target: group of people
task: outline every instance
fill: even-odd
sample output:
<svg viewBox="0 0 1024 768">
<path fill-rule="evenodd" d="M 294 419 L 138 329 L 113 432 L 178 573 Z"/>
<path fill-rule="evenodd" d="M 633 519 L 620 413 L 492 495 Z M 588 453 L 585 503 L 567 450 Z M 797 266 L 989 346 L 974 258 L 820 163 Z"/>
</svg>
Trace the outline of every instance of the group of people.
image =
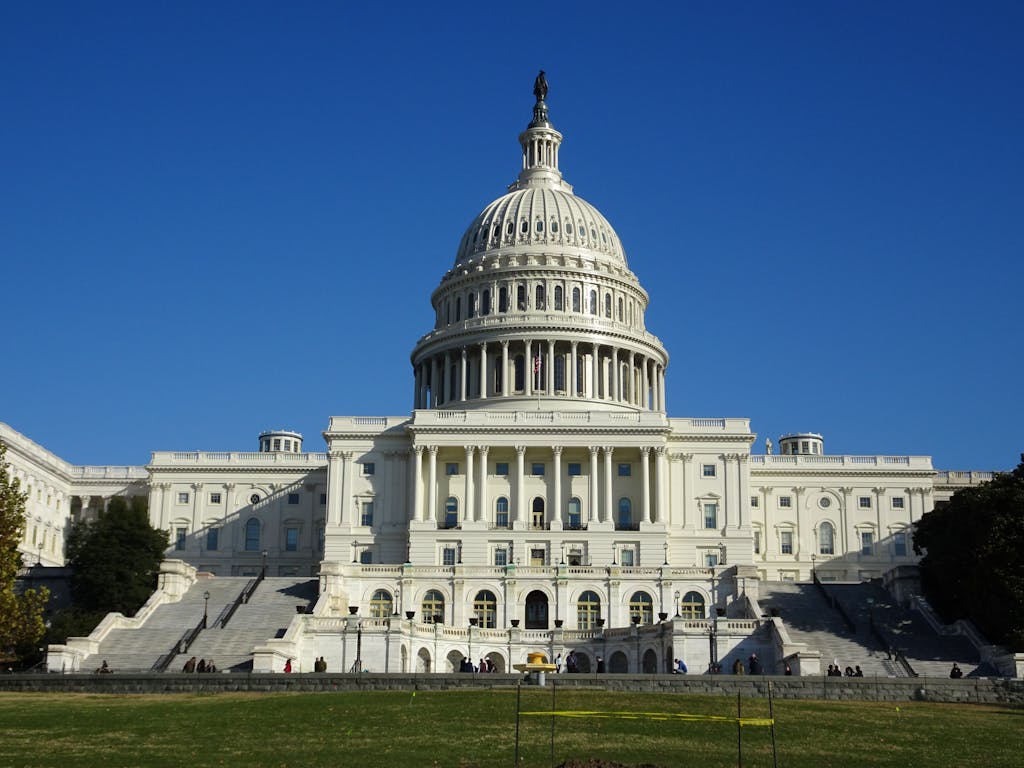
<svg viewBox="0 0 1024 768">
<path fill-rule="evenodd" d="M 217 671 L 216 667 L 213 660 L 199 659 L 197 663 L 195 655 L 187 661 L 183 667 L 183 672 L 188 673 L 213 673 Z"/>
<path fill-rule="evenodd" d="M 468 657 L 463 657 L 460 663 L 459 672 L 476 673 L 490 673 L 497 672 L 498 669 L 494 662 L 486 658 L 480 658 L 478 664 L 474 665 Z"/>
<path fill-rule="evenodd" d="M 327 672 L 327 663 L 324 657 L 322 656 L 316 659 L 314 663 L 314 672 Z"/>
<path fill-rule="evenodd" d="M 840 666 L 837 662 L 836 664 L 830 664 L 827 671 L 827 677 L 865 677 L 859 665 L 854 667 L 846 666 L 845 670 L 840 668 Z"/>
</svg>

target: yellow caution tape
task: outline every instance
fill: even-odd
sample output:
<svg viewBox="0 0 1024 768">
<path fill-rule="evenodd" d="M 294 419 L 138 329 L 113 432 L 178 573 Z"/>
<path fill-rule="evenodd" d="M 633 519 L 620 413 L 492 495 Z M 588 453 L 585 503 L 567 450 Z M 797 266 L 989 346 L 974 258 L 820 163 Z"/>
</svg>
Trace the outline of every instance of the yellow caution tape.
<svg viewBox="0 0 1024 768">
<path fill-rule="evenodd" d="M 635 719 L 693 721 L 706 721 L 726 723 L 735 723 L 741 726 L 773 726 L 775 721 L 771 718 L 750 718 L 707 715 L 700 715 L 681 713 L 620 712 L 578 711 L 539 711 L 535 712 L 520 712 L 519 715 L 532 716 L 619 719 Z"/>
</svg>

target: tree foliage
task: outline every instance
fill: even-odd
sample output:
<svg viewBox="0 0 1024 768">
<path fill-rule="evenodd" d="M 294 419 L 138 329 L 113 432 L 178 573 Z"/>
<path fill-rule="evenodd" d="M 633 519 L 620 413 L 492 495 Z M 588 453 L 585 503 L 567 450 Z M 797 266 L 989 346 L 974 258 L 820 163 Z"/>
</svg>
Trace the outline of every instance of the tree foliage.
<svg viewBox="0 0 1024 768">
<path fill-rule="evenodd" d="M 10 476 L 6 459 L 7 446 L 0 442 L 0 651 L 21 655 L 25 649 L 33 647 L 44 634 L 43 612 L 50 596 L 46 588 L 28 589 L 19 595 L 15 591 L 15 581 L 22 564 L 22 558 L 18 546 L 24 535 L 26 521 L 25 508 L 27 496 L 20 488 L 20 481 Z"/>
<path fill-rule="evenodd" d="M 95 521 L 77 523 L 69 534 L 67 545 L 67 560 L 72 569 L 71 589 L 75 610 L 85 613 L 120 612 L 131 616 L 143 605 L 155 588 L 160 564 L 168 543 L 168 533 L 153 528 L 149 523 L 147 500 L 143 497 L 113 497 L 106 511 L 100 513 Z"/>
<path fill-rule="evenodd" d="M 1024 454 L 1020 465 L 1012 472 L 998 474 L 988 483 L 958 491 L 946 505 L 923 516 L 914 529 L 914 547 L 917 554 L 925 553 L 920 568 L 923 591 L 935 609 L 948 620 L 963 618 L 972 620 L 991 641 L 1002 644 L 1015 651 L 1024 651 Z"/>
</svg>

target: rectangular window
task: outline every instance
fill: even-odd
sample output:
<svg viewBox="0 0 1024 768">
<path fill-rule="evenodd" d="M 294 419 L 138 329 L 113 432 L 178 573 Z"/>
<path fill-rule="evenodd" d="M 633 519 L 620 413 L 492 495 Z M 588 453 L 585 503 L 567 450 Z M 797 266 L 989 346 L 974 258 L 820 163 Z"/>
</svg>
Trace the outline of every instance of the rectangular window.
<svg viewBox="0 0 1024 768">
<path fill-rule="evenodd" d="M 219 528 L 215 527 L 212 527 L 207 530 L 206 543 L 206 549 L 209 551 L 214 551 L 218 550 L 219 542 Z"/>
<path fill-rule="evenodd" d="M 753 550 L 755 554 L 760 554 L 761 550 L 760 544 L 761 538 L 760 531 L 753 531 Z"/>
<path fill-rule="evenodd" d="M 187 528 L 183 527 L 177 527 L 175 534 L 175 550 L 184 550 L 186 546 Z"/>
<path fill-rule="evenodd" d="M 217 492 L 211 492 L 209 498 L 210 504 L 220 504 L 222 499 L 221 493 Z"/>
<path fill-rule="evenodd" d="M 530 561 L 532 566 L 544 566 L 546 563 L 546 550 L 543 548 L 532 548 L 530 551 Z"/>
<path fill-rule="evenodd" d="M 449 476 L 458 475 L 459 473 L 459 463 L 450 462 L 445 464 L 445 474 Z"/>
<path fill-rule="evenodd" d="M 870 509 L 872 505 L 871 504 L 871 498 L 868 496 L 862 496 L 858 498 L 858 507 L 861 509 Z"/>
<path fill-rule="evenodd" d="M 631 464 L 627 463 L 618 463 L 618 476 L 623 477 L 627 477 L 631 476 Z"/>
<path fill-rule="evenodd" d="M 536 476 L 543 476 L 545 472 L 545 465 L 542 463 L 531 463 L 531 475 Z"/>
<path fill-rule="evenodd" d="M 873 552 L 873 532 L 861 532 L 861 554 L 870 556 Z"/>
<path fill-rule="evenodd" d="M 708 551 L 704 553 L 704 563 L 705 567 L 713 568 L 717 566 L 719 561 L 718 558 L 718 553 Z"/>
<path fill-rule="evenodd" d="M 179 492 L 177 496 L 178 502 L 180 504 L 187 504 L 189 501 L 189 492 Z"/>
<path fill-rule="evenodd" d="M 892 497 L 892 509 L 904 509 L 905 502 L 903 496 Z"/>
<path fill-rule="evenodd" d="M 276 451 L 280 451 L 281 449 L 281 440 L 276 438 L 273 441 L 273 450 Z"/>
<path fill-rule="evenodd" d="M 790 531 L 782 531 L 780 534 L 780 550 L 782 554 L 793 555 L 793 533 Z"/>
<path fill-rule="evenodd" d="M 291 440 L 289 439 L 285 439 L 284 442 L 284 451 L 286 452 L 290 452 L 291 450 Z"/>
<path fill-rule="evenodd" d="M 327 494 L 325 493 L 321 493 L 320 496 L 320 504 L 322 505 L 326 505 L 327 501 Z"/>
<path fill-rule="evenodd" d="M 509 476 L 509 464 L 506 462 L 499 462 L 495 464 L 495 476 Z"/>
<path fill-rule="evenodd" d="M 582 474 L 581 467 L 581 463 L 568 463 L 567 468 L 567 472 L 568 476 L 579 476 Z"/>
<path fill-rule="evenodd" d="M 364 565 L 368 565 L 373 563 L 373 556 L 372 552 L 368 550 L 365 550 L 360 553 L 360 564 Z"/>
<path fill-rule="evenodd" d="M 906 556 L 907 552 L 907 544 L 906 533 L 902 532 L 896 532 L 893 537 L 893 552 L 894 556 L 901 557 Z"/>
<path fill-rule="evenodd" d="M 494 551 L 494 566 L 506 566 L 508 561 L 507 550 L 503 548 L 499 548 Z"/>
<path fill-rule="evenodd" d="M 317 543 L 318 551 L 323 552 L 325 544 L 325 526 L 319 526 L 317 532 Z"/>
<path fill-rule="evenodd" d="M 446 566 L 454 566 L 456 561 L 456 549 L 453 547 L 445 547 L 442 551 L 442 564 Z"/>
<path fill-rule="evenodd" d="M 298 539 L 299 529 L 296 527 L 288 527 L 285 532 L 285 547 L 286 551 L 297 551 L 298 547 Z"/>
<path fill-rule="evenodd" d="M 295 505 L 299 504 L 299 493 L 289 493 L 287 499 L 288 505 Z"/>
<path fill-rule="evenodd" d="M 779 508 L 792 508 L 792 498 L 789 496 L 779 496 Z"/>
<path fill-rule="evenodd" d="M 361 506 L 361 520 L 360 524 L 363 526 L 373 526 L 374 501 L 364 501 Z"/>
<path fill-rule="evenodd" d="M 750 508 L 759 508 L 759 496 L 750 496 Z"/>
<path fill-rule="evenodd" d="M 362 464 L 362 474 L 365 476 L 373 476 L 375 473 L 375 462 L 366 462 Z"/>
<path fill-rule="evenodd" d="M 625 567 L 634 567 L 634 551 L 631 549 L 623 549 L 621 552 L 621 565 Z"/>
<path fill-rule="evenodd" d="M 717 515 L 718 507 L 717 503 L 706 503 L 703 505 L 704 517 L 704 529 L 712 529 L 717 528 Z"/>
<path fill-rule="evenodd" d="M 702 467 L 702 476 L 706 478 L 712 478 L 716 477 L 716 465 L 712 464 L 703 464 Z"/>
</svg>

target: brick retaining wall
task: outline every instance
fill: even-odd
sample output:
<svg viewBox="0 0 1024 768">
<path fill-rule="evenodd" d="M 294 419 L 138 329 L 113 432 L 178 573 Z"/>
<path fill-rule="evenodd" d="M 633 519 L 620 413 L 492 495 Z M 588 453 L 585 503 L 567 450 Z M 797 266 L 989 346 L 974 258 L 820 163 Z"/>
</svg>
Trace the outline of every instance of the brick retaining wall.
<svg viewBox="0 0 1024 768">
<path fill-rule="evenodd" d="M 1011 679 L 883 678 L 854 678 L 749 676 L 579 674 L 548 677 L 557 686 L 632 692 L 711 694 L 760 698 L 767 695 L 769 681 L 777 698 L 832 700 L 911 701 L 1024 704 L 1024 681 Z M 107 675 L 91 674 L 13 674 L 0 676 L 0 691 L 13 692 L 145 694 L 149 693 L 300 692 L 317 693 L 360 690 L 447 690 L 465 688 L 502 688 L 516 685 L 520 676 L 499 674 L 341 674 L 323 673 L 293 674 L 187 674 L 117 673 Z"/>
</svg>

